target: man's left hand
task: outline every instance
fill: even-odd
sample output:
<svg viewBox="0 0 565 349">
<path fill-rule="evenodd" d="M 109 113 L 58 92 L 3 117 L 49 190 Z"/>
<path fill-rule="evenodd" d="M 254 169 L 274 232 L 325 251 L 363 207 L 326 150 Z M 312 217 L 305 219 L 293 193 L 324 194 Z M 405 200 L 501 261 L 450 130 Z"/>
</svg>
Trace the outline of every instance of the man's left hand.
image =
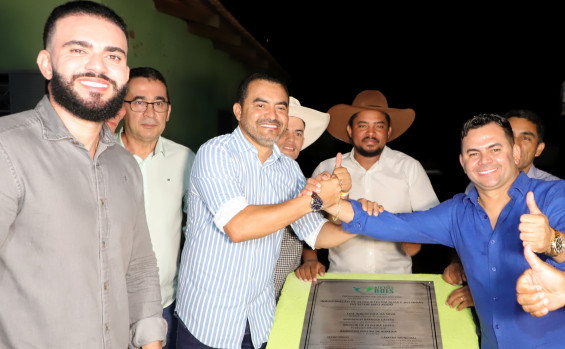
<svg viewBox="0 0 565 349">
<path fill-rule="evenodd" d="M 463 310 L 464 308 L 474 306 L 474 302 L 468 284 L 453 291 L 448 297 L 446 304 L 447 305 L 453 308 L 455 308 L 459 311 Z"/>
<path fill-rule="evenodd" d="M 349 193 L 352 186 L 351 176 L 346 168 L 341 166 L 342 160 L 342 154 L 338 153 L 336 157 L 336 162 L 335 167 L 333 173 L 338 178 L 342 193 Z"/>
<path fill-rule="evenodd" d="M 521 215 L 519 228 L 520 232 L 520 238 L 523 242 L 523 246 L 530 246 L 533 252 L 544 253 L 549 251 L 551 247 L 551 243 L 554 233 L 553 229 L 550 227 L 548 219 L 541 211 L 536 204 L 533 192 L 528 192 L 526 199 L 530 213 Z"/>
</svg>

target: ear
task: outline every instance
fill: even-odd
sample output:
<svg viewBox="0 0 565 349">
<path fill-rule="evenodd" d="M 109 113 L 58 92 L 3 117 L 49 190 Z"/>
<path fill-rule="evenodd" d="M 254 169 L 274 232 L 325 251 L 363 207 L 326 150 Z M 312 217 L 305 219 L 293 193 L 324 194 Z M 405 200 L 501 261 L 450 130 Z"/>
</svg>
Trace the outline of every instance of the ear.
<svg viewBox="0 0 565 349">
<path fill-rule="evenodd" d="M 517 167 L 519 164 L 521 152 L 520 147 L 516 144 L 514 144 L 513 149 L 513 153 L 514 161 Z"/>
<path fill-rule="evenodd" d="M 352 130 L 349 124 L 346 126 L 346 130 L 350 138 L 352 138 Z"/>
<path fill-rule="evenodd" d="M 172 108 L 172 106 L 173 105 L 169 104 L 168 109 L 167 116 L 165 121 L 168 122 L 169 120 Z"/>
<path fill-rule="evenodd" d="M 465 170 L 463 159 L 463 155 L 461 154 L 459 154 L 459 158 L 460 164 L 464 172 L 466 173 Z"/>
<path fill-rule="evenodd" d="M 51 80 L 53 76 L 53 71 L 51 59 L 49 52 L 46 50 L 41 50 L 39 53 L 36 61 L 40 71 L 46 80 Z"/>
<path fill-rule="evenodd" d="M 392 128 L 393 127 L 389 126 L 387 135 L 387 139 L 390 138 L 391 132 L 392 132 Z"/>
<path fill-rule="evenodd" d="M 541 155 L 545 148 L 545 144 L 544 142 L 540 142 L 538 145 L 535 153 L 535 157 L 537 157 Z"/>
<path fill-rule="evenodd" d="M 233 104 L 233 112 L 237 120 L 240 121 L 242 110 L 242 109 L 241 105 L 237 102 Z"/>
</svg>

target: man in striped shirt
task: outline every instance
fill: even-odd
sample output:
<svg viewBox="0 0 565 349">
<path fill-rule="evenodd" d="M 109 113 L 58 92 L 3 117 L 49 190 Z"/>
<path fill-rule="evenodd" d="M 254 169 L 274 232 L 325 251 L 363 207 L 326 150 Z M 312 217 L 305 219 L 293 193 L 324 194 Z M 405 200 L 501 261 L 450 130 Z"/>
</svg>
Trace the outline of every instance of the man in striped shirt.
<svg viewBox="0 0 565 349">
<path fill-rule="evenodd" d="M 232 108 L 239 124 L 233 133 L 213 138 L 201 146 L 197 153 L 191 174 L 186 239 L 181 258 L 176 310 L 180 319 L 176 343 L 179 348 L 264 348 L 274 319 L 275 305 L 273 274 L 284 229 L 287 225 L 291 225 L 298 237 L 317 249 L 335 246 L 353 237 L 339 227 L 329 222 L 318 212 L 320 198 L 324 209 L 339 202 L 341 190 L 339 179 L 335 176 L 314 186 L 311 180 L 309 188 L 316 188 L 312 197 L 298 194 L 308 184 L 297 163 L 281 153 L 275 143 L 288 125 L 288 90 L 282 82 L 264 74 L 253 74 L 240 85 L 238 99 Z"/>
</svg>

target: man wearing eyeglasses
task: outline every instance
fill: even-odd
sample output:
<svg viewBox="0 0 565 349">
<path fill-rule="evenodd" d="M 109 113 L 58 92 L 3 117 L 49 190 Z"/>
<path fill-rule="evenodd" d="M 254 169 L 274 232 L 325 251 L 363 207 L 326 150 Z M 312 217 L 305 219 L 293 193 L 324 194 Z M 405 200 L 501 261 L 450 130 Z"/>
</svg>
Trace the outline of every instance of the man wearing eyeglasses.
<svg viewBox="0 0 565 349">
<path fill-rule="evenodd" d="M 164 317 L 168 322 L 167 343 L 165 348 L 175 348 L 177 323 L 174 314 L 178 263 L 183 215 L 183 204 L 187 196 L 190 172 L 195 155 L 190 149 L 161 136 L 170 117 L 171 107 L 165 79 L 158 70 L 148 67 L 131 68 L 124 105 L 125 109 L 124 126 L 116 135 L 116 140 L 133 155 L 140 167 L 143 177 L 146 216 L 151 238 L 159 269 L 161 296 Z"/>
</svg>

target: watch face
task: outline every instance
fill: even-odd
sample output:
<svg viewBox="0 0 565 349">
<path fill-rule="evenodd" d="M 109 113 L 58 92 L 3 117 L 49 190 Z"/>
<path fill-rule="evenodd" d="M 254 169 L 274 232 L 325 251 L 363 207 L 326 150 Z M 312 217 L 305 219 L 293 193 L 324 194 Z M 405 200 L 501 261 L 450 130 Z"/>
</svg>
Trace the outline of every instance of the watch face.
<svg viewBox="0 0 565 349">
<path fill-rule="evenodd" d="M 311 206 L 312 210 L 316 212 L 320 211 L 321 210 L 323 206 L 323 202 L 321 198 L 314 192 L 313 192 L 311 196 L 312 197 Z"/>
</svg>

